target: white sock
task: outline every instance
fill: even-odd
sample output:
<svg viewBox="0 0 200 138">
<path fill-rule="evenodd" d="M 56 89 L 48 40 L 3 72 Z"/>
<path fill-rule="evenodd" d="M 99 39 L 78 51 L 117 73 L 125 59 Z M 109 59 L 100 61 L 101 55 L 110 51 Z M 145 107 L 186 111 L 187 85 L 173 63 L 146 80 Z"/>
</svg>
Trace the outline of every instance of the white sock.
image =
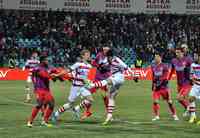
<svg viewBox="0 0 200 138">
<path fill-rule="evenodd" d="M 189 105 L 189 111 L 191 115 L 192 116 L 196 116 L 196 106 L 195 102 L 191 102 Z"/>
</svg>

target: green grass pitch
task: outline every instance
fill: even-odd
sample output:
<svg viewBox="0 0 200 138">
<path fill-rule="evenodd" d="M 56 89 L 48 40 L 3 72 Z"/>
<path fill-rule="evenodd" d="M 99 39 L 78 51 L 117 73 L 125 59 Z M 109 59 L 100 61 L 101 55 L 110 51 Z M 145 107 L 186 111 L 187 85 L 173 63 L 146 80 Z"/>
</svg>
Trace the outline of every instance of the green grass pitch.
<svg viewBox="0 0 200 138">
<path fill-rule="evenodd" d="M 61 120 L 58 125 L 52 128 L 40 127 L 40 119 L 38 118 L 35 120 L 33 128 L 26 128 L 26 120 L 30 114 L 32 105 L 34 101 L 30 104 L 23 104 L 24 96 L 24 86 L 25 82 L 21 81 L 0 81 L 0 138 L 198 138 L 200 135 L 200 126 L 193 124 L 188 124 L 186 120 L 182 117 L 183 108 L 176 102 L 175 103 L 180 120 L 176 122 L 172 120 L 168 112 L 168 109 L 165 103 L 161 100 L 161 120 L 157 122 L 151 122 L 152 115 L 151 102 L 151 85 L 149 81 L 140 81 L 139 83 L 135 83 L 132 81 L 127 81 L 121 88 L 116 101 L 117 107 L 114 114 L 115 121 L 110 126 L 102 126 L 101 123 L 105 120 L 105 115 L 103 103 L 100 92 L 93 96 L 95 100 L 92 110 L 93 109 L 94 113 L 92 117 L 82 122 L 73 119 L 72 113 L 68 112 L 62 115 Z M 70 87 L 70 83 L 58 83 L 52 83 L 52 89 L 56 102 L 56 109 L 66 101 Z M 175 86 L 175 82 L 171 82 L 170 86 L 173 92 L 173 99 L 175 99 L 176 92 Z"/>
</svg>

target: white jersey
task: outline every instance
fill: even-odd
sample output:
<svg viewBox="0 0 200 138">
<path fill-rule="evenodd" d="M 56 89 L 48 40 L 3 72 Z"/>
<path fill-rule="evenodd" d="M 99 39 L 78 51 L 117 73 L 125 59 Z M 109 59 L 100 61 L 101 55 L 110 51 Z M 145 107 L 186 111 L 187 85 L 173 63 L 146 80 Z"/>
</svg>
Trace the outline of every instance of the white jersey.
<svg viewBox="0 0 200 138">
<path fill-rule="evenodd" d="M 25 68 L 24 66 L 23 70 L 26 68 L 28 68 L 30 72 L 29 73 L 30 76 L 32 73 L 32 71 L 31 73 L 32 69 L 36 67 L 36 65 L 37 67 L 40 62 L 39 60 L 35 59 L 28 59 L 25 64 Z"/>
<path fill-rule="evenodd" d="M 86 79 L 87 79 L 88 75 L 89 72 L 92 67 L 92 65 L 88 63 L 82 62 L 78 62 L 76 63 L 70 67 L 74 74 L 74 79 L 72 84 L 75 86 L 82 86 L 84 85 L 83 80 Z"/>
<path fill-rule="evenodd" d="M 128 69 L 128 67 L 121 59 L 117 57 L 113 57 L 111 64 L 110 63 L 111 73 L 114 74 L 119 72 L 123 73 L 123 71 Z"/>
<path fill-rule="evenodd" d="M 198 84 L 200 85 L 200 64 L 192 63 L 191 66 L 190 77 L 195 79 Z"/>
</svg>

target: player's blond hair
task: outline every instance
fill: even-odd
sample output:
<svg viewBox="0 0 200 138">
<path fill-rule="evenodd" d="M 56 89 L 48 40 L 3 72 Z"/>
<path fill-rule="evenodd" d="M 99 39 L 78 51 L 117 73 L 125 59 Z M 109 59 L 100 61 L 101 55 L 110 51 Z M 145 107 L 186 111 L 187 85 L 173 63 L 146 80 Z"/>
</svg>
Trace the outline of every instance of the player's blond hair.
<svg viewBox="0 0 200 138">
<path fill-rule="evenodd" d="M 80 53 L 80 55 L 83 56 L 86 54 L 84 53 L 90 53 L 90 51 L 86 49 L 82 50 Z"/>
</svg>

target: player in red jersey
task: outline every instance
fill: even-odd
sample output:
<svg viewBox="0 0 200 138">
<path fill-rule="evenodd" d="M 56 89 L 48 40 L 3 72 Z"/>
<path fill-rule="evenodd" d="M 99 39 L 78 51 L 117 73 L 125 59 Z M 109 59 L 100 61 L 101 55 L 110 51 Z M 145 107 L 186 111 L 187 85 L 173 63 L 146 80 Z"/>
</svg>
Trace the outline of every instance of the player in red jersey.
<svg viewBox="0 0 200 138">
<path fill-rule="evenodd" d="M 93 82 L 104 80 L 108 78 L 111 74 L 110 71 L 110 67 L 108 61 L 108 59 L 106 55 L 110 48 L 106 46 L 105 47 L 104 46 L 100 52 L 99 51 L 95 59 L 91 61 L 92 66 L 96 68 L 97 69 L 96 72 L 95 81 Z M 104 101 L 104 104 L 106 108 L 106 112 L 107 111 L 108 101 L 108 97 L 106 92 L 108 91 L 107 86 L 100 87 L 101 90 L 104 90 L 102 91 L 106 93 L 102 93 L 102 97 Z M 83 114 L 82 119 L 84 119 L 92 115 L 91 109 L 87 109 Z M 98 88 L 92 88 L 91 91 L 92 94 L 96 93 Z"/>
<path fill-rule="evenodd" d="M 184 107 L 185 111 L 186 112 L 182 115 L 185 116 L 188 114 L 187 108 L 189 103 L 187 99 L 185 98 L 187 97 L 189 92 L 190 92 L 191 87 L 190 74 L 190 67 L 192 63 L 192 59 L 188 56 L 184 56 L 184 52 L 182 48 L 177 48 L 176 51 L 176 55 L 177 57 L 173 59 L 172 60 L 171 65 L 172 63 L 172 68 L 169 77 L 170 80 L 171 78 L 173 73 L 176 71 L 177 79 L 177 88 L 178 90 L 177 99 L 182 106 Z"/>
<path fill-rule="evenodd" d="M 50 90 L 49 83 L 51 78 L 50 74 L 51 70 L 48 65 L 48 60 L 46 56 L 42 56 L 40 59 L 40 65 L 32 70 L 33 74 L 32 80 L 34 87 L 34 92 L 36 97 L 37 103 L 35 107 L 33 107 L 31 116 L 30 117 L 27 123 L 28 128 L 29 127 L 32 127 L 33 122 L 38 113 L 43 107 L 44 106 L 46 106 L 44 114 L 44 116 L 43 120 L 41 124 L 48 127 L 51 127 L 51 124 L 48 123 L 49 118 L 51 115 L 53 111 L 54 107 L 54 99 L 52 95 Z"/>
<path fill-rule="evenodd" d="M 153 109 L 155 116 L 152 120 L 153 121 L 159 120 L 160 118 L 159 110 L 160 108 L 159 101 L 161 96 L 165 101 L 166 101 L 169 107 L 171 113 L 174 120 L 179 120 L 176 114 L 176 110 L 174 106 L 173 105 L 170 91 L 168 87 L 168 77 L 169 69 L 167 65 L 163 63 L 162 62 L 161 54 L 157 53 L 155 55 L 155 64 L 151 66 L 152 72 L 153 81 L 152 82 L 152 86 L 153 94 L 152 92 L 153 104 Z"/>
</svg>

